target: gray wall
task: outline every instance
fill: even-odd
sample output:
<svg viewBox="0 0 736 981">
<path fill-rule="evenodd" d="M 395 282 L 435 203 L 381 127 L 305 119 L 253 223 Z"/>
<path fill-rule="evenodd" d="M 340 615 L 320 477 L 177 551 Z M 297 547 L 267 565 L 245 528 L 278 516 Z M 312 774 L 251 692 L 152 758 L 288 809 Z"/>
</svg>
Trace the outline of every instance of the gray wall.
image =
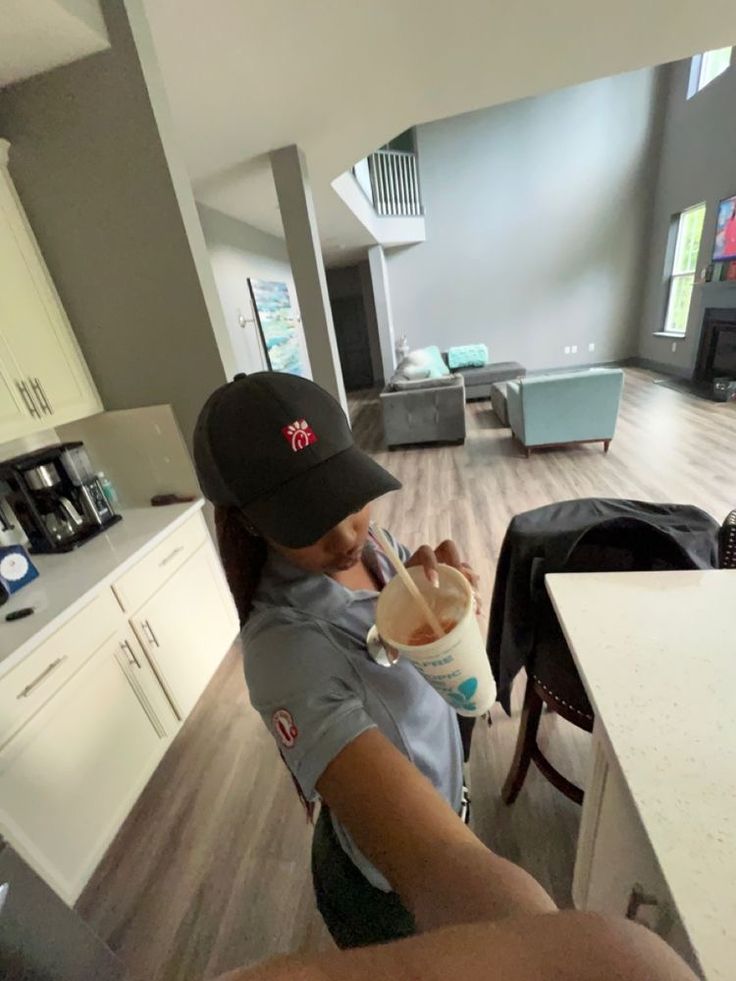
<svg viewBox="0 0 736 981">
<path fill-rule="evenodd" d="M 642 266 L 652 195 L 652 175 L 660 105 L 657 72 L 644 70 L 421 126 L 416 130 L 422 191 L 426 212 L 427 242 L 387 253 L 395 336 L 406 334 L 412 346 L 486 342 L 492 361 L 517 360 L 534 369 L 618 359 L 635 353 L 643 281 Z M 564 345 L 578 344 L 577 355 L 564 355 Z"/>
<path fill-rule="evenodd" d="M 103 2 L 112 49 L 0 91 L 0 133 L 11 141 L 10 170 L 106 408 L 119 409 L 157 403 L 171 403 L 186 440 L 190 439 L 197 413 L 210 391 L 225 380 L 225 371 L 161 139 L 123 5 L 109 0 Z"/>
<path fill-rule="evenodd" d="M 284 282 L 288 285 L 294 309 L 299 309 L 285 241 L 209 207 L 199 204 L 198 209 L 216 284 L 235 354 L 238 370 L 248 373 L 267 369 L 262 346 L 256 325 L 247 281 L 249 277 Z"/>
<path fill-rule="evenodd" d="M 736 70 L 734 66 L 691 99 L 686 98 L 690 65 L 689 59 L 667 67 L 667 110 L 664 124 L 651 239 L 651 248 L 638 352 L 642 358 L 666 367 L 674 373 L 690 375 L 695 362 L 704 307 L 736 307 L 736 287 L 719 284 L 705 284 L 694 288 L 687 333 L 684 340 L 653 336 L 663 328 L 667 290 L 665 263 L 669 230 L 673 215 L 692 205 L 705 201 L 707 205 L 698 269 L 706 267 L 712 256 L 715 232 L 716 211 L 719 200 L 736 193 Z"/>
</svg>

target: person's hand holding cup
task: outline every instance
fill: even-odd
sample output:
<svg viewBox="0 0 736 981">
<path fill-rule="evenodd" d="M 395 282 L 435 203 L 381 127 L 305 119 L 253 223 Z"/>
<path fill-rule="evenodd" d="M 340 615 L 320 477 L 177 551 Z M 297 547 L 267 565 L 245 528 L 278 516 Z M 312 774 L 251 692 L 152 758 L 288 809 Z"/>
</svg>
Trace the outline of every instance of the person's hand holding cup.
<svg viewBox="0 0 736 981">
<path fill-rule="evenodd" d="M 439 588 L 439 579 L 438 566 L 442 564 L 456 569 L 463 574 L 470 584 L 475 598 L 475 612 L 478 616 L 482 610 L 478 591 L 479 583 L 479 576 L 468 563 L 462 560 L 457 544 L 448 538 L 442 542 L 434 550 L 427 544 L 420 546 L 406 562 L 407 568 L 420 567 L 424 569 L 426 577 L 434 588 Z"/>
</svg>

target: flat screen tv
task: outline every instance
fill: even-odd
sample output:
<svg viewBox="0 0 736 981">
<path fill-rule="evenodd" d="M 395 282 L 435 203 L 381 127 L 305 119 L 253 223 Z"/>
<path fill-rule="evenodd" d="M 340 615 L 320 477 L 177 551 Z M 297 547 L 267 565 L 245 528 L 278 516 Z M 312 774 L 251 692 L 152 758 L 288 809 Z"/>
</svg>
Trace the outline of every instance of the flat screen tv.
<svg viewBox="0 0 736 981">
<path fill-rule="evenodd" d="M 736 260 L 736 195 L 721 201 L 718 208 L 715 243 L 713 261 Z"/>
</svg>

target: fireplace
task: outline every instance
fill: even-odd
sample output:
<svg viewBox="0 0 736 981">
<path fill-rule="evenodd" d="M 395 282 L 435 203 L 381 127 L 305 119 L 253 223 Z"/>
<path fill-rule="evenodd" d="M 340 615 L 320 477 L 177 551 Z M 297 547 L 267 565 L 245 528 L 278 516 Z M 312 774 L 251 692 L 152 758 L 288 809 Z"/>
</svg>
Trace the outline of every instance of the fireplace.
<svg viewBox="0 0 736 981">
<path fill-rule="evenodd" d="M 710 384 L 716 376 L 736 379 L 736 308 L 709 308 L 705 311 L 693 381 L 701 384 Z"/>
</svg>

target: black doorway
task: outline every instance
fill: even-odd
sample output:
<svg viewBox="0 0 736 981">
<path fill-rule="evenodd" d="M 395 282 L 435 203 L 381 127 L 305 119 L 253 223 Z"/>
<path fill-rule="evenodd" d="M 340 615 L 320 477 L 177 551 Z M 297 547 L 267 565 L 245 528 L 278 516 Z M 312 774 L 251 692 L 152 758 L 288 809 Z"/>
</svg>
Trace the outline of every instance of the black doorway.
<svg viewBox="0 0 736 981">
<path fill-rule="evenodd" d="M 374 382 L 365 309 L 362 295 L 352 295 L 332 298 L 331 303 L 336 338 L 342 368 L 345 387 L 348 392 L 372 387 Z"/>
</svg>

